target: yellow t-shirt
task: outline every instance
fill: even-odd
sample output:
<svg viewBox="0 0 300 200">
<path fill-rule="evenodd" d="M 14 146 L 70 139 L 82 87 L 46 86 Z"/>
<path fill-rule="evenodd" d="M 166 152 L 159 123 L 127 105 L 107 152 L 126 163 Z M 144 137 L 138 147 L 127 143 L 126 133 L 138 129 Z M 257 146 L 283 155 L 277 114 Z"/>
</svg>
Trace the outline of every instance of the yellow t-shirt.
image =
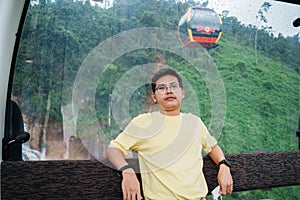
<svg viewBox="0 0 300 200">
<path fill-rule="evenodd" d="M 143 190 L 145 199 L 166 200 L 191 199 L 199 199 L 206 196 L 208 191 L 206 182 L 202 170 L 203 166 L 202 153 L 202 149 L 207 153 L 211 152 L 211 147 L 217 143 L 214 137 L 211 136 L 200 118 L 194 115 L 181 113 L 179 116 L 168 116 L 164 115 L 159 112 L 151 112 L 153 113 L 142 114 L 133 119 L 129 125 L 125 129 L 116 139 L 111 141 L 110 146 L 120 149 L 126 156 L 130 150 L 134 150 L 138 152 L 140 168 L 142 179 Z"/>
</svg>

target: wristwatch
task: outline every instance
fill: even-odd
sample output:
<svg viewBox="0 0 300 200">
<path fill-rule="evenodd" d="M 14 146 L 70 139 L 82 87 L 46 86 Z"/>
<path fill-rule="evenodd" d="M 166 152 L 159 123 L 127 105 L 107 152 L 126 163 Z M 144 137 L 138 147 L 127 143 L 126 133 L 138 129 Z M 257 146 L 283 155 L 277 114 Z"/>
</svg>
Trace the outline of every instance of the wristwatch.
<svg viewBox="0 0 300 200">
<path fill-rule="evenodd" d="M 218 164 L 218 170 L 220 167 L 220 165 L 224 164 L 230 168 L 231 168 L 231 164 L 228 160 L 225 159 L 221 160 Z"/>
<path fill-rule="evenodd" d="M 126 165 L 125 165 L 118 170 L 118 175 L 122 177 L 122 172 L 127 169 L 131 168 L 134 169 L 134 167 L 132 165 L 128 164 Z"/>
</svg>

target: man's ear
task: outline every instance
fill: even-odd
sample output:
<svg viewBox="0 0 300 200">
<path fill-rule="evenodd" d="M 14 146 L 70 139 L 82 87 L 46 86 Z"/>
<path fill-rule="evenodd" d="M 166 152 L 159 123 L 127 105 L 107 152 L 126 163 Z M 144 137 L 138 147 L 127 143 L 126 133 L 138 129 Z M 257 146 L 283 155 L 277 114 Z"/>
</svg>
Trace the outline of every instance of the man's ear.
<svg viewBox="0 0 300 200">
<path fill-rule="evenodd" d="M 154 103 L 156 103 L 157 102 L 156 97 L 154 93 L 152 93 L 151 96 Z"/>
</svg>

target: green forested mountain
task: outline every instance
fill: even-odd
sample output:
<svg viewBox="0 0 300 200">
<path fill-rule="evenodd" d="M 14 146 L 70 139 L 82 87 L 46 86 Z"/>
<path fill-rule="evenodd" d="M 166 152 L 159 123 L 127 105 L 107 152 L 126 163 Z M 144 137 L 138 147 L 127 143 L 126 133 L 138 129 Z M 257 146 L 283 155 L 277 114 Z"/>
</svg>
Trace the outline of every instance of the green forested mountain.
<svg viewBox="0 0 300 200">
<path fill-rule="evenodd" d="M 148 27 L 160 27 L 172 30 L 177 30 L 178 21 L 193 2 L 177 3 L 175 1 L 135 0 L 128 2 L 116 0 L 112 6 L 106 9 L 97 6 L 93 6 L 88 2 L 65 0 L 58 0 L 54 2 L 44 0 L 37 4 L 31 5 L 28 12 L 28 19 L 25 24 L 18 57 L 14 87 L 14 95 L 18 97 L 28 110 L 23 110 L 33 118 L 45 115 L 47 107 L 47 100 L 51 100 L 49 119 L 51 123 L 62 123 L 61 106 L 68 104 L 72 99 L 72 89 L 77 72 L 87 56 L 94 48 L 107 39 L 119 33 L 137 28 Z M 263 29 L 257 30 L 255 26 L 241 24 L 237 18 L 223 15 L 223 34 L 217 47 L 212 49 L 207 52 L 216 65 L 224 84 L 226 95 L 226 112 L 223 130 L 219 140 L 220 145 L 224 148 L 225 153 L 246 153 L 260 150 L 269 151 L 297 150 L 297 138 L 295 134 L 298 125 L 300 102 L 300 51 L 299 34 L 292 37 L 276 36 Z M 108 140 L 117 135 L 120 130 L 114 122 L 108 122 L 111 97 L 114 86 L 121 77 L 134 66 L 150 63 L 167 64 L 179 71 L 193 88 L 199 101 L 198 105 L 201 111 L 200 116 L 207 125 L 211 116 L 212 103 L 209 91 L 201 74 L 188 61 L 162 49 L 140 49 L 126 54 L 116 60 L 108 66 L 98 84 L 95 99 L 95 105 L 98 119 L 104 129 Z M 271 191 L 253 191 L 234 194 L 226 199 L 299 199 L 299 185 L 298 187 L 278 188 Z M 149 85 L 137 89 L 130 102 L 130 112 L 132 116 L 143 111 L 151 104 L 146 97 L 149 93 Z M 188 107 L 192 104 L 187 103 L 184 108 L 188 111 L 195 109 Z M 31 94 L 30 100 L 26 94 Z M 33 82 L 37 84 L 28 84 Z"/>
</svg>

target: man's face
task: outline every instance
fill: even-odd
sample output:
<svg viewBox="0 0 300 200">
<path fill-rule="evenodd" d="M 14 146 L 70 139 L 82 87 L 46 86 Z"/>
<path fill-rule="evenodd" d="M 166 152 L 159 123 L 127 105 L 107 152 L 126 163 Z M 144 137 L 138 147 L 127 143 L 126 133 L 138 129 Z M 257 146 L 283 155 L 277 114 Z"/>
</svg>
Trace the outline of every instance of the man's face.
<svg viewBox="0 0 300 200">
<path fill-rule="evenodd" d="M 179 83 L 176 77 L 171 75 L 167 75 L 160 78 L 156 81 L 156 89 L 152 96 L 153 101 L 157 102 L 162 113 L 167 113 L 171 112 L 174 114 L 179 114 L 180 112 L 180 108 L 182 99 L 184 95 L 184 91 L 179 85 Z"/>
</svg>

